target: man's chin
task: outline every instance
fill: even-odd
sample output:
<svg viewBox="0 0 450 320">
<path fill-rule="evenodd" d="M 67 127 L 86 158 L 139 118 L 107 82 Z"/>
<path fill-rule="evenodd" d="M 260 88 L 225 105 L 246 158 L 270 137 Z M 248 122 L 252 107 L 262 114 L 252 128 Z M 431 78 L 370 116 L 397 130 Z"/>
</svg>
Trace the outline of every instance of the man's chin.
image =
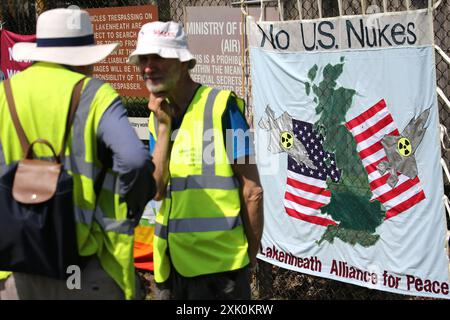
<svg viewBox="0 0 450 320">
<path fill-rule="evenodd" d="M 156 93 L 160 93 L 165 92 L 165 89 L 163 85 L 154 85 L 147 82 L 146 81 L 146 86 L 149 92 Z"/>
</svg>

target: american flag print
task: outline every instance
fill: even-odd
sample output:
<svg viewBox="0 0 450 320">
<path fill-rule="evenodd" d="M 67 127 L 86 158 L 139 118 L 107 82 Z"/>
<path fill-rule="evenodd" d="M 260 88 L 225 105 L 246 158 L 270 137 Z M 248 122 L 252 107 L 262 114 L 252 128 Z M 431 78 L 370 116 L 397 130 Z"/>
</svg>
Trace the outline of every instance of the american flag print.
<svg viewBox="0 0 450 320">
<path fill-rule="evenodd" d="M 384 98 L 366 111 L 346 123 L 346 127 L 350 130 L 355 139 L 359 156 L 361 158 L 369 179 L 370 189 L 373 195 L 371 201 L 377 200 L 381 202 L 386 209 L 386 219 L 391 218 L 411 208 L 421 201 L 425 199 L 425 195 L 421 187 L 418 175 L 413 180 L 400 173 L 397 173 L 399 180 L 394 189 L 386 183 L 390 175 L 388 171 L 382 174 L 377 170 L 377 165 L 382 161 L 388 161 L 386 153 L 381 143 L 381 141 L 385 135 L 393 135 L 398 136 L 400 134 L 387 107 Z"/>
<path fill-rule="evenodd" d="M 313 124 L 293 119 L 293 131 L 296 143 L 301 142 L 306 149 L 309 158 L 317 169 L 313 169 L 303 164 L 300 164 L 290 156 L 288 156 L 287 181 L 284 202 L 285 209 L 288 215 L 295 218 L 314 224 L 323 226 L 334 225 L 338 225 L 331 216 L 321 213 L 320 208 L 328 204 L 331 198 L 331 191 L 327 189 L 327 177 L 330 177 L 334 182 L 338 182 L 340 178 L 340 172 L 336 165 L 335 155 L 324 151 L 323 146 L 324 138 L 313 129 Z"/>
</svg>

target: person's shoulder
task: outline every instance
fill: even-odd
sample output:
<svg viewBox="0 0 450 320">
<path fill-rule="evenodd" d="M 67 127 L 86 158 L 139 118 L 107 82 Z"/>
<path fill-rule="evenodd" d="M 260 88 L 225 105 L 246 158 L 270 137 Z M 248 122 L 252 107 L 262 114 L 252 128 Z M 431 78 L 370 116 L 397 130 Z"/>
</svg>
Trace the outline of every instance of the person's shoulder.
<svg viewBox="0 0 450 320">
<path fill-rule="evenodd" d="M 98 90 L 106 94 L 109 94 L 118 96 L 119 94 L 113 86 L 109 83 L 97 78 L 93 77 L 89 77 L 87 78 L 88 84 L 89 82 L 92 87 L 98 88 Z"/>
<path fill-rule="evenodd" d="M 216 87 L 205 85 L 201 85 L 201 87 L 206 89 L 215 90 L 216 92 L 220 92 L 224 93 L 228 95 L 228 100 L 226 101 L 233 103 L 237 103 L 238 100 L 242 100 L 235 92 L 231 90 L 223 89 Z"/>
<path fill-rule="evenodd" d="M 84 90 L 82 94 L 87 94 L 92 96 L 92 102 L 91 106 L 92 110 L 96 110 L 101 113 L 112 106 L 116 105 L 118 102 L 122 106 L 119 93 L 108 83 L 101 80 L 97 78 L 88 77 L 84 86 Z"/>
<path fill-rule="evenodd" d="M 112 88 L 111 84 L 101 79 L 95 77 L 89 76 L 87 76 L 86 79 L 88 82 L 92 82 L 92 83 L 97 85 L 100 86 L 106 86 Z"/>
</svg>

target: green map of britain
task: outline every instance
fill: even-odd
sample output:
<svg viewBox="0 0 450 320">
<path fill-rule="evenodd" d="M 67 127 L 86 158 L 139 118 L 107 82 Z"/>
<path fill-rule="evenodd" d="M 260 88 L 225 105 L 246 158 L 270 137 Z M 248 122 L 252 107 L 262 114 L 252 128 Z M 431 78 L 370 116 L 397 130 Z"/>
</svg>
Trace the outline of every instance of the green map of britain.
<svg viewBox="0 0 450 320">
<path fill-rule="evenodd" d="M 377 227 L 384 221 L 385 214 L 379 201 L 370 202 L 372 193 L 369 186 L 368 177 L 356 149 L 356 143 L 352 135 L 345 126 L 345 117 L 352 104 L 356 91 L 352 89 L 337 86 L 337 81 L 344 69 L 344 61 L 342 57 L 339 64 L 328 64 L 323 68 L 321 81 L 316 84 L 317 74 L 319 69 L 316 64 L 309 70 L 308 75 L 309 82 L 304 83 L 307 96 L 313 95 L 316 106 L 315 110 L 319 118 L 314 125 L 316 130 L 326 138 L 323 144 L 324 150 L 335 154 L 337 166 L 341 171 L 341 178 L 337 183 L 328 178 L 327 183 L 332 195 L 330 203 L 321 208 L 321 213 L 331 215 L 338 225 L 329 225 L 318 242 L 319 246 L 324 241 L 332 242 L 337 238 L 352 245 L 359 244 L 365 247 L 373 246 L 378 240 L 380 236 L 375 233 Z"/>
</svg>

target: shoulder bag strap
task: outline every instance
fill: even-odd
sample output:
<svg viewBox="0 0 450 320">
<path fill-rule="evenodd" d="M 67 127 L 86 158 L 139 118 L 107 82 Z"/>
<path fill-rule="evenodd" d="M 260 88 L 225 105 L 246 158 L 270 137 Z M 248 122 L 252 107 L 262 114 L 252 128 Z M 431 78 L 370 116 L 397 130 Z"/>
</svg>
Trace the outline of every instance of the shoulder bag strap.
<svg viewBox="0 0 450 320">
<path fill-rule="evenodd" d="M 10 112 L 12 119 L 14 125 L 20 141 L 23 150 L 23 154 L 25 155 L 28 149 L 30 144 L 29 143 L 22 126 L 21 125 L 18 116 L 16 108 L 11 87 L 10 79 L 8 79 L 4 81 L 5 92 L 7 100 L 7 102 Z"/>
<path fill-rule="evenodd" d="M 64 157 L 65 148 L 75 116 L 76 111 L 78 107 L 81 95 L 81 91 L 83 87 L 84 81 L 87 77 L 83 77 L 82 79 L 78 81 L 73 90 L 72 94 L 70 107 L 67 118 L 65 130 L 61 146 L 61 150 L 58 156 L 59 161 L 62 161 L 63 155 Z"/>
</svg>

